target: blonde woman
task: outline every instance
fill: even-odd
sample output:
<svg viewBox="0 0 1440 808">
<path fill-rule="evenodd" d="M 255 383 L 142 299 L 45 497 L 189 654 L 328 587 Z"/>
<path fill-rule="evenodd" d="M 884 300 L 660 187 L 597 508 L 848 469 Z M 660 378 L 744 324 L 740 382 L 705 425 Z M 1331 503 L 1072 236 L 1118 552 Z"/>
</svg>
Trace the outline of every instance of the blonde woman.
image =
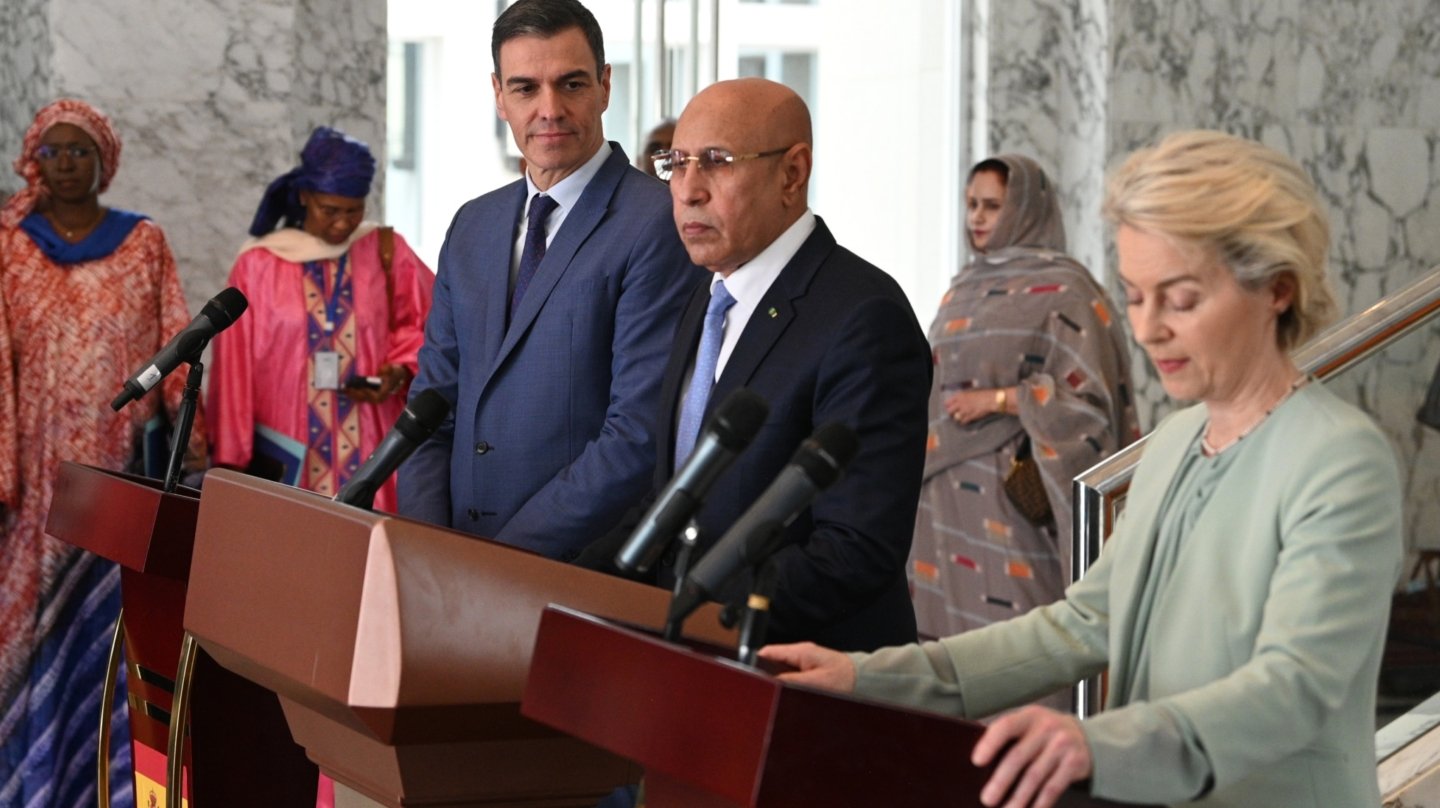
<svg viewBox="0 0 1440 808">
<path fill-rule="evenodd" d="M 1114 225 L 1130 324 L 1170 397 L 1198 403 L 1165 419 L 1149 438 L 1119 523 L 1096 565 L 1056 603 L 1010 621 L 940 641 L 847 656 L 804 644 L 766 648 L 761 655 L 800 668 L 787 679 L 976 717 L 994 714 L 1109 668 L 1108 709 L 1085 721 L 1041 707 L 1028 706 L 994 721 L 969 756 L 976 765 L 999 763 L 980 796 L 985 806 L 1051 806 L 1065 788 L 1080 782 L 1094 796 L 1132 802 L 1259 808 L 1379 805 L 1373 746 L 1376 681 L 1393 585 L 1402 559 L 1400 484 L 1392 449 L 1369 418 L 1299 372 L 1288 354 L 1332 317 L 1335 307 L 1324 271 L 1330 231 L 1313 186 L 1296 163 L 1257 143 L 1215 132 L 1185 132 L 1131 156 L 1111 179 L 1104 212 Z"/>
</svg>

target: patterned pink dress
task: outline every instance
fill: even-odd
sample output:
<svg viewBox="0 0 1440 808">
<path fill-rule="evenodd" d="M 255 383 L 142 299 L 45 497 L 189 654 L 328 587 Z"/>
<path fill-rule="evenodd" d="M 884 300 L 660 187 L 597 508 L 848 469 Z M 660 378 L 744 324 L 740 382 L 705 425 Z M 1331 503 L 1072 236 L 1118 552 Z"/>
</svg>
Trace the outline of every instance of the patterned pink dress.
<svg viewBox="0 0 1440 808">
<path fill-rule="evenodd" d="M 406 405 L 403 391 L 377 404 L 352 402 L 342 392 L 314 387 L 316 352 L 333 350 L 340 355 L 339 379 L 374 374 L 382 364 L 404 365 L 415 373 L 434 276 L 396 232 L 392 262 L 393 315 L 374 224 L 360 226 L 347 247 L 336 248 L 294 227 L 279 230 L 242 249 L 228 281 L 248 297 L 248 312 L 213 342 L 209 406 L 215 464 L 244 468 L 252 463 L 259 439 L 288 445 L 294 456 L 303 457 L 296 485 L 327 495 L 335 494 L 390 430 Z M 392 511 L 396 508 L 394 476 L 375 494 L 375 509 Z M 327 335 L 323 326 L 328 317 L 335 322 Z"/>
</svg>

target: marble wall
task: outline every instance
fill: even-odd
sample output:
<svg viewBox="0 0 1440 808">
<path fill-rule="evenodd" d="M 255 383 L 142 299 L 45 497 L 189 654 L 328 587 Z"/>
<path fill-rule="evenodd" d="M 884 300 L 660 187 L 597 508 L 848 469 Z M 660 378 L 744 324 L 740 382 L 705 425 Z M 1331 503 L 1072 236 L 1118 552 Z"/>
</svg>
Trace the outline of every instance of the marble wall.
<svg viewBox="0 0 1440 808">
<path fill-rule="evenodd" d="M 5 165 L 0 191 L 14 191 L 19 181 L 7 168 L 36 109 L 62 94 L 87 100 L 111 115 L 124 141 L 120 170 L 103 203 L 147 213 L 165 228 L 193 310 L 222 287 L 266 183 L 298 162 L 298 153 L 313 126 L 328 123 L 368 142 L 379 156 L 384 154 L 386 37 L 385 0 L 356 0 L 342 4 L 304 0 L 5 0 L 0 18 L 0 153 Z M 379 182 L 371 197 L 372 208 L 379 207 L 383 189 Z"/>
<path fill-rule="evenodd" d="M 22 180 L 11 172 L 10 164 L 19 152 L 25 129 L 34 112 L 51 98 L 49 71 L 44 68 L 52 61 L 53 44 L 49 35 L 49 18 L 45 12 L 47 0 L 5 0 L 0 6 L 0 199 L 19 189 Z"/>
<path fill-rule="evenodd" d="M 1065 196 L 1064 211 L 1075 254 L 1104 277 L 1113 265 L 1113 247 L 1099 214 L 1104 172 L 1133 150 L 1179 128 L 1215 128 L 1253 137 L 1294 157 L 1310 172 L 1328 205 L 1333 227 L 1332 275 L 1346 313 L 1355 314 L 1440 265 L 1440 12 L 1432 0 L 1355 3 L 1348 0 L 1084 0 L 971 0 L 985 21 L 974 34 L 985 37 L 988 69 L 972 102 L 986 115 L 985 144 L 972 144 L 971 152 L 1017 150 L 1033 153 L 1055 170 Z M 1333 388 L 1371 413 L 1391 438 L 1405 473 L 1408 527 L 1412 546 L 1440 547 L 1440 437 L 1413 419 L 1440 356 L 1440 323 L 1431 323 L 1330 382 Z M 1173 409 L 1138 351 L 1135 367 L 1144 369 L 1142 411 L 1147 427 Z"/>
</svg>

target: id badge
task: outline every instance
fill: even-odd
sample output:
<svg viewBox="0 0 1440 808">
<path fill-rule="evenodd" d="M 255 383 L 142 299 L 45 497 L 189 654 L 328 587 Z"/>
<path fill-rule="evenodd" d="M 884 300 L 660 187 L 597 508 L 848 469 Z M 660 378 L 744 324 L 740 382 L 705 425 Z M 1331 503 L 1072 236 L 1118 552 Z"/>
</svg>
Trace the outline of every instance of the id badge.
<svg viewBox="0 0 1440 808">
<path fill-rule="evenodd" d="M 321 351 L 314 354 L 314 388 L 321 390 L 334 390 L 339 389 L 339 354 L 334 351 Z"/>
</svg>

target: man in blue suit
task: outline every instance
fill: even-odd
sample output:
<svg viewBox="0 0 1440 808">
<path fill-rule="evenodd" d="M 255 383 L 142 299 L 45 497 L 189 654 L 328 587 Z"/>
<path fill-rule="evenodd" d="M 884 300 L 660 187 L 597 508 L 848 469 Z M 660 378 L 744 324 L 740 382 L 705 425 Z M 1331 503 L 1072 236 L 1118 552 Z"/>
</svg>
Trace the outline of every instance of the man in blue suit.
<svg viewBox="0 0 1440 808">
<path fill-rule="evenodd" d="M 685 415 L 701 385 L 709 389 L 704 418 L 734 389 L 745 386 L 769 402 L 770 415 L 753 442 L 715 482 L 695 518 L 702 534 L 695 554 L 698 559 L 776 478 L 801 442 L 823 424 L 840 421 L 857 431 L 860 449 L 841 478 L 786 528 L 786 547 L 776 555 L 777 587 L 771 606 L 770 639 L 824 639 L 848 650 L 868 650 L 916 638 L 916 626 L 905 575 L 922 475 L 932 363 L 928 343 L 903 292 L 890 276 L 839 245 L 826 226 L 806 205 L 812 158 L 810 117 L 803 101 L 789 88 L 760 78 L 714 84 L 691 100 L 678 121 L 671 152 L 656 161 L 662 178 L 669 174 L 674 220 L 691 259 L 712 272 L 693 289 L 678 329 L 661 387 L 655 491 L 660 491 L 682 462 L 698 419 Z M 584 552 L 582 564 L 606 569 L 635 519 L 631 518 Z M 667 555 L 657 567 L 660 585 L 673 583 L 673 559 Z M 707 359 L 706 344 L 713 338 L 707 318 L 718 327 L 718 356 Z M 748 577 L 721 598 L 732 603 L 749 591 Z"/>
<path fill-rule="evenodd" d="M 527 165 L 526 178 L 466 203 L 455 216 L 441 252 L 433 303 L 411 395 L 434 388 L 455 404 L 452 416 L 400 471 L 400 513 L 568 560 L 614 522 L 647 488 L 654 464 L 654 402 L 678 314 L 699 271 L 689 263 L 668 216 L 669 196 L 664 186 L 630 166 L 619 145 L 605 141 L 600 120 L 609 100 L 611 72 L 604 59 L 602 34 L 593 16 L 577 0 L 521 0 L 498 17 L 492 33 L 493 87 L 498 115 L 507 122 Z"/>
</svg>

